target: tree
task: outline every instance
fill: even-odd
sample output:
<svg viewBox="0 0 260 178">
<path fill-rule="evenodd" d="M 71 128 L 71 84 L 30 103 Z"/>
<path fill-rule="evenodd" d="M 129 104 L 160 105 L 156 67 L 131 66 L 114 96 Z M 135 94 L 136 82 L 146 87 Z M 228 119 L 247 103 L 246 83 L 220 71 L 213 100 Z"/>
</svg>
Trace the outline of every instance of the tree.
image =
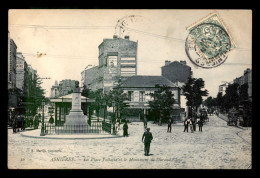
<svg viewBox="0 0 260 178">
<path fill-rule="evenodd" d="M 238 88 L 239 90 L 239 84 L 235 83 L 234 84 L 230 84 L 227 88 L 226 91 L 226 95 L 225 93 L 223 101 L 225 110 L 227 111 L 232 108 L 238 109 L 239 105 L 239 93 Z"/>
<path fill-rule="evenodd" d="M 151 113 L 152 112 L 156 114 L 157 121 L 161 120 L 162 118 L 162 122 L 167 122 L 171 115 L 173 111 L 173 106 L 175 102 L 174 98 L 174 94 L 171 92 L 170 87 L 165 85 L 161 86 L 157 84 L 158 85 L 155 85 L 156 90 L 152 93 L 149 93 L 149 95 L 154 99 L 151 101 L 149 101 L 149 105 L 151 109 Z"/>
<path fill-rule="evenodd" d="M 27 68 L 26 72 L 26 76 L 27 78 L 25 84 L 25 88 L 23 102 L 27 103 L 26 104 L 25 106 L 27 114 L 27 115 L 32 116 L 33 116 L 36 114 L 38 107 L 41 107 L 42 105 L 42 100 L 45 99 L 45 95 L 44 97 L 45 92 L 42 88 L 41 86 L 42 82 L 39 77 L 38 74 L 32 74 Z"/>
<path fill-rule="evenodd" d="M 202 103 L 203 99 L 201 98 L 204 96 L 208 96 L 208 91 L 206 90 L 202 90 L 205 86 L 205 81 L 204 83 L 203 79 L 199 78 L 197 80 L 196 78 L 193 86 L 193 91 L 195 95 L 194 100 L 194 105 L 196 109 L 196 112 L 198 108 Z"/>
<path fill-rule="evenodd" d="M 247 101 L 249 99 L 248 92 L 248 84 L 246 83 L 242 85 L 239 87 L 239 97 L 240 101 Z"/>
<path fill-rule="evenodd" d="M 198 108 L 202 103 L 203 99 L 202 98 L 203 96 L 207 96 L 208 95 L 208 91 L 205 89 L 204 91 L 203 89 L 205 85 L 203 79 L 199 78 L 197 79 L 190 76 L 187 82 L 182 88 L 184 95 L 185 96 L 187 100 L 186 104 L 189 108 L 189 110 L 188 115 L 192 117 L 193 111 L 196 110 L 196 112 Z"/>
<path fill-rule="evenodd" d="M 217 107 L 221 108 L 223 111 L 223 97 L 221 92 L 220 91 L 217 95 L 216 101 Z"/>
<path fill-rule="evenodd" d="M 214 98 L 210 96 L 211 97 L 209 97 L 204 101 L 204 105 L 205 105 L 209 108 L 215 107 L 216 105 L 216 98 Z"/>
<path fill-rule="evenodd" d="M 115 106 L 115 113 L 116 113 L 115 117 L 121 119 L 124 112 L 124 110 L 127 106 L 128 105 L 124 102 L 128 100 L 128 96 L 123 90 L 121 87 L 121 86 L 123 82 L 120 78 L 118 81 L 118 82 L 117 86 L 112 89 L 104 98 L 108 105 L 109 106 L 111 107 L 113 102 L 114 102 Z"/>
<path fill-rule="evenodd" d="M 83 89 L 81 93 L 82 96 L 89 98 L 89 93 L 90 91 L 84 83 L 83 88 Z M 82 109 L 85 115 L 87 115 L 88 111 L 88 105 L 89 104 L 86 103 L 82 104 Z"/>
</svg>

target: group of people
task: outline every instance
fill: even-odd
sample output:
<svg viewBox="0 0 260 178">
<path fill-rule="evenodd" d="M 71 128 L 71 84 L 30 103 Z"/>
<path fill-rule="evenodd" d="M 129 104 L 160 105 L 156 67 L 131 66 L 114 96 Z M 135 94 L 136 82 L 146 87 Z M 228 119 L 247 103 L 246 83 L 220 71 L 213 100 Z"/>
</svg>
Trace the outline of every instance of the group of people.
<svg viewBox="0 0 260 178">
<path fill-rule="evenodd" d="M 121 121 L 122 120 L 117 120 L 117 122 L 113 124 L 113 130 L 114 134 L 118 134 L 120 129 Z M 129 135 L 128 132 L 128 127 L 127 120 L 124 120 L 123 131 L 123 136 L 126 137 Z"/>
<path fill-rule="evenodd" d="M 186 118 L 184 122 L 184 132 L 187 131 L 188 133 L 188 129 L 190 126 L 190 130 L 191 132 L 196 131 L 196 125 L 197 123 L 199 127 L 199 131 L 201 131 L 202 133 L 203 121 L 201 118 L 198 122 L 197 120 L 194 116 L 193 118 Z"/>
</svg>

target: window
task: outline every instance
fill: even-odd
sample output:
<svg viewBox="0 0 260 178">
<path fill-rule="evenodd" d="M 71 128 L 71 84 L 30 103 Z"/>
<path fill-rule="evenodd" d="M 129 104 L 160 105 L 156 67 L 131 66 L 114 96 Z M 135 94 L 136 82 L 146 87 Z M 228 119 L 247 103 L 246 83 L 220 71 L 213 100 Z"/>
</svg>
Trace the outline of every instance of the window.
<svg viewBox="0 0 260 178">
<path fill-rule="evenodd" d="M 140 102 L 144 102 L 145 100 L 145 91 L 140 91 L 139 100 Z"/>
<path fill-rule="evenodd" d="M 134 99 L 133 91 L 128 91 L 128 97 L 129 101 L 133 101 Z"/>
</svg>

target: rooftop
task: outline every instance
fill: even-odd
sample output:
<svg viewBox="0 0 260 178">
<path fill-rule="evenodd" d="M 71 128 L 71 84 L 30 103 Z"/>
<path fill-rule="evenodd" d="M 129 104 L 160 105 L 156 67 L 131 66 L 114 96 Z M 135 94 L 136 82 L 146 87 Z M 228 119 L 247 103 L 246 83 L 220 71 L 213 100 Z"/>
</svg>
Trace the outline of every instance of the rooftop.
<svg viewBox="0 0 260 178">
<path fill-rule="evenodd" d="M 135 76 L 129 77 L 129 78 L 125 80 L 121 86 L 124 87 L 153 87 L 157 84 L 163 86 L 161 85 L 166 85 L 170 87 L 178 87 L 178 86 L 169 80 L 162 76 L 147 76 L 137 75 Z"/>
</svg>

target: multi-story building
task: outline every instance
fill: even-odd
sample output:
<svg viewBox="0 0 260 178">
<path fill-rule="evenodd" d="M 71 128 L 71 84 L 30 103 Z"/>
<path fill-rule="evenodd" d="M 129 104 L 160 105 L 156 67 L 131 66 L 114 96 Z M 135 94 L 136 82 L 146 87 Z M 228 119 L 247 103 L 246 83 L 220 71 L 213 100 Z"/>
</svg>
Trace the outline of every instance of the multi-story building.
<svg viewBox="0 0 260 178">
<path fill-rule="evenodd" d="M 180 88 L 182 88 L 188 80 L 188 79 L 192 74 L 191 67 L 186 64 L 186 61 L 174 61 L 172 62 L 168 60 L 166 60 L 165 63 L 165 65 L 161 67 L 161 71 L 162 75 L 163 76 L 172 82 L 177 86 Z M 188 111 L 188 107 L 186 106 L 186 102 L 187 102 L 186 98 L 183 94 L 183 92 L 184 91 L 180 90 L 180 107 L 184 109 L 183 110 L 187 112 Z"/>
<path fill-rule="evenodd" d="M 219 91 L 217 92 L 222 93 L 222 97 L 223 96 L 226 94 L 226 90 L 229 84 L 230 83 L 226 82 L 223 84 L 219 85 Z"/>
<path fill-rule="evenodd" d="M 57 81 L 54 82 L 56 83 L 52 86 L 51 90 L 51 94 L 50 98 L 55 98 L 59 97 L 59 86 Z"/>
<path fill-rule="evenodd" d="M 84 84 L 86 86 L 88 86 L 86 87 L 93 91 L 94 91 L 98 89 L 103 88 L 103 79 L 101 73 L 102 75 L 101 69 L 100 71 L 98 66 L 95 66 L 91 68 L 86 67 L 84 71 L 81 72 L 82 79 L 81 80 L 82 88 Z"/>
<path fill-rule="evenodd" d="M 169 86 L 171 90 L 174 95 L 175 102 L 174 107 L 173 106 L 174 111 L 173 115 L 178 117 L 179 119 L 180 113 L 180 88 L 175 84 L 166 78 L 162 76 L 141 76 L 138 75 L 127 78 L 122 84 L 121 87 L 124 91 L 124 92 L 128 94 L 128 101 L 126 101 L 129 105 L 128 107 L 129 113 L 137 113 L 135 112 L 137 110 L 141 111 L 137 114 L 149 114 L 150 109 L 149 105 L 149 101 L 153 100 L 152 99 L 150 95 L 148 94 L 153 92 L 156 90 L 155 85 L 157 84 L 161 86 L 165 85 Z M 134 116 L 133 114 L 130 118 L 138 117 L 138 115 Z M 132 110 L 136 110 L 134 111 L 130 111 Z"/>
<path fill-rule="evenodd" d="M 87 69 L 85 73 L 86 77 L 84 83 L 90 89 L 95 90 L 101 88 L 106 92 L 112 89 L 116 84 L 119 78 L 124 78 L 130 77 L 137 74 L 137 54 L 138 42 L 130 41 L 129 36 L 125 36 L 124 39 L 116 37 L 118 36 L 114 34 L 113 39 L 103 39 L 103 42 L 98 46 L 99 50 L 99 55 L 98 59 L 99 61 L 99 65 L 93 68 Z"/>
<path fill-rule="evenodd" d="M 239 84 L 240 86 L 244 84 L 248 84 L 248 95 L 251 100 L 252 98 L 252 70 L 248 68 L 248 70 L 247 68 L 244 72 L 244 75 L 243 75 L 239 77 L 234 79 L 233 82 Z"/>
<path fill-rule="evenodd" d="M 23 91 L 27 90 L 26 89 L 25 86 L 26 88 L 26 76 L 27 64 L 24 58 L 24 57 L 21 52 L 17 52 L 16 59 L 16 87 Z"/>
<path fill-rule="evenodd" d="M 10 34 L 8 32 L 8 88 L 15 88 L 16 86 L 16 57 L 17 47 L 14 41 L 10 38 Z"/>
<path fill-rule="evenodd" d="M 37 76 L 37 70 L 34 70 L 30 64 L 27 64 L 26 77 L 26 85 L 25 90 L 26 88 L 25 92 L 26 90 L 26 95 L 27 97 L 32 95 L 31 94 L 30 92 L 34 92 L 32 90 L 32 85 L 34 80 Z"/>
<path fill-rule="evenodd" d="M 68 95 L 66 94 L 72 93 L 75 87 L 75 80 L 67 79 L 61 81 L 60 80 L 59 85 L 57 81 L 55 81 L 55 85 L 52 86 L 51 91 L 51 96 L 49 97 L 54 98 L 61 96 Z"/>
<path fill-rule="evenodd" d="M 163 76 L 169 80 L 174 83 L 177 82 L 185 83 L 188 81 L 189 75 L 190 77 L 192 73 L 191 71 L 191 67 L 187 65 L 186 66 L 186 61 L 173 61 L 173 62 L 166 60 L 165 62 L 165 66 L 161 67 L 162 75 Z"/>
</svg>

